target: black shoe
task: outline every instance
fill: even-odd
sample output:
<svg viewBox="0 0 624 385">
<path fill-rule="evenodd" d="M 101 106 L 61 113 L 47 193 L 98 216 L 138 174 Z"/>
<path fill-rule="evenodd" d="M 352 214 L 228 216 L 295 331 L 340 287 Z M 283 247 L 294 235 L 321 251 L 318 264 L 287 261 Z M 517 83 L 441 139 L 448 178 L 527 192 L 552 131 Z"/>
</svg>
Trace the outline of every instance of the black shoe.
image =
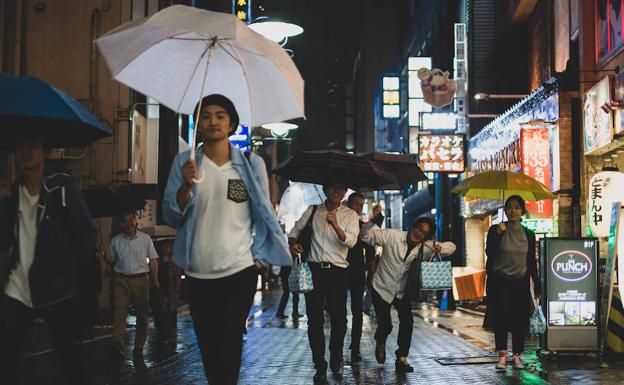
<svg viewBox="0 0 624 385">
<path fill-rule="evenodd" d="M 342 355 L 339 356 L 330 358 L 330 368 L 333 374 L 337 375 L 341 374 L 341 373 L 343 366 L 343 362 Z"/>
<path fill-rule="evenodd" d="M 385 344 L 381 344 L 377 343 L 375 349 L 375 355 L 377 362 L 381 364 L 385 363 L 386 357 Z"/>
<path fill-rule="evenodd" d="M 302 315 L 298 313 L 293 313 L 292 316 L 293 319 L 297 319 L 302 317 L 304 315 Z"/>
<path fill-rule="evenodd" d="M 351 354 L 351 361 L 354 362 L 360 362 L 362 361 L 362 357 L 359 351 L 352 351 Z"/>
<path fill-rule="evenodd" d="M 280 312 L 278 312 L 277 314 L 276 312 L 276 317 L 280 319 L 284 319 L 288 318 L 284 313 Z"/>
<path fill-rule="evenodd" d="M 321 369 L 317 370 L 316 370 L 315 374 L 313 377 L 313 382 L 316 384 L 322 384 L 327 382 L 327 380 L 326 369 L 320 370 Z"/>
<path fill-rule="evenodd" d="M 405 373 L 414 371 L 414 369 L 409 363 L 406 357 L 401 357 L 396 359 L 395 366 L 397 371 Z"/>
</svg>

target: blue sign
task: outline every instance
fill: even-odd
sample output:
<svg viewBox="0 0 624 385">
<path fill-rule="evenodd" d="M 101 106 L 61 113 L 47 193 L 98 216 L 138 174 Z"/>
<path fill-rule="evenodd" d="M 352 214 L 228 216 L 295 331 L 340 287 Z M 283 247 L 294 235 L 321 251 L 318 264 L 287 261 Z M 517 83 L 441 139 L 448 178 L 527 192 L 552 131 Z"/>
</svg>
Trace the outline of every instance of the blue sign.
<svg viewBox="0 0 624 385">
<path fill-rule="evenodd" d="M 239 125 L 235 133 L 229 137 L 230 143 L 236 147 L 241 149 L 246 152 L 251 151 L 251 146 L 250 148 L 251 140 L 250 130 L 249 127 L 244 125 Z"/>
</svg>

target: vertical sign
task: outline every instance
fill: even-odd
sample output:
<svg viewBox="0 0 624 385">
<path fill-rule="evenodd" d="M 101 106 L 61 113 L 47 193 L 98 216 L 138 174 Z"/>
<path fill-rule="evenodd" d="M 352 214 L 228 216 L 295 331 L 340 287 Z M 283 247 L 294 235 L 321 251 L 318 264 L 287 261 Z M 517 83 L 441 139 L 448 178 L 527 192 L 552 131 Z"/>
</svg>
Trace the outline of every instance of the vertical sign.
<svg viewBox="0 0 624 385">
<path fill-rule="evenodd" d="M 251 0 L 232 0 L 232 9 L 233 13 L 237 16 L 237 18 L 248 24 L 251 20 Z"/>
<path fill-rule="evenodd" d="M 433 107 L 429 104 L 425 103 L 420 80 L 418 76 L 418 70 L 421 68 L 431 68 L 432 62 L 431 57 L 408 57 L 408 122 L 409 126 L 419 126 L 420 124 L 419 120 L 421 112 L 431 112 Z"/>
<path fill-rule="evenodd" d="M 591 236 L 604 237 L 609 236 L 611 221 L 611 209 L 613 202 L 620 200 L 624 189 L 624 174 L 617 171 L 601 171 L 593 176 L 590 180 L 589 186 L 588 213 L 588 222 Z"/>
<path fill-rule="evenodd" d="M 523 127 L 521 130 L 522 172 L 543 184 L 550 189 L 551 187 L 551 175 L 550 152 L 549 131 L 549 127 Z M 544 200 L 535 202 L 526 202 L 526 209 L 532 218 L 552 218 L 553 212 L 552 200 Z"/>
<path fill-rule="evenodd" d="M 612 211 L 608 237 L 608 252 L 605 267 L 604 280 L 602 288 L 600 323 L 601 329 L 601 346 L 604 346 L 606 341 L 607 323 L 609 318 L 610 306 L 612 298 L 613 283 L 613 279 L 615 271 L 615 261 L 617 254 L 616 241 L 618 237 L 617 231 L 621 210 L 621 202 L 614 202 L 611 207 L 605 209 Z"/>
<path fill-rule="evenodd" d="M 467 108 L 466 94 L 468 83 L 468 78 L 467 74 L 468 70 L 467 51 L 467 42 L 466 25 L 463 23 L 455 23 L 454 26 L 455 43 L 454 50 L 454 76 L 453 76 L 457 83 L 457 87 L 455 99 L 455 108 L 454 108 L 458 115 L 458 122 L 457 127 L 458 133 L 466 133 L 467 131 L 465 115 L 468 113 Z"/>
<path fill-rule="evenodd" d="M 396 75 L 382 76 L 382 115 L 384 119 L 396 119 L 400 117 L 400 78 Z"/>
</svg>

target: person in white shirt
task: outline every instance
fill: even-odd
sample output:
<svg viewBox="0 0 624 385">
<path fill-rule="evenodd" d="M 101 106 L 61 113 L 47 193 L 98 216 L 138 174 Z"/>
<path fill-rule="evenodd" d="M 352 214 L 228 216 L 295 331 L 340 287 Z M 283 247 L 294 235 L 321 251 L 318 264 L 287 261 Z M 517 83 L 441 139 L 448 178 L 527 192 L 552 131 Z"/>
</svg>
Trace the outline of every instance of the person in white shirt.
<svg viewBox="0 0 624 385">
<path fill-rule="evenodd" d="M 343 177 L 333 173 L 328 179 L 323 188 L 327 198 L 324 204 L 308 207 L 296 223 L 289 234 L 290 252 L 294 255 L 304 253 L 304 246 L 298 242 L 297 238 L 314 211 L 312 222 L 313 233 L 309 253 L 307 259 L 313 278 L 313 290 L 305 294 L 308 323 L 308 336 L 316 372 L 314 382 L 326 382 L 325 338 L 323 330 L 325 303 L 331 318 L 330 355 L 330 368 L 336 375 L 341 372 L 343 359 L 342 354 L 347 325 L 346 299 L 347 295 L 347 250 L 356 244 L 359 231 L 358 213 L 340 203 L 347 191 Z"/>
<path fill-rule="evenodd" d="M 438 252 L 442 256 L 448 256 L 455 252 L 456 246 L 451 242 L 438 243 L 432 240 L 435 230 L 435 223 L 432 218 L 422 217 L 415 220 L 408 232 L 392 229 L 382 229 L 370 222 L 362 226 L 360 239 L 372 245 L 381 245 L 383 249 L 373 280 L 373 303 L 377 317 L 378 325 L 375 335 L 376 345 L 375 353 L 378 363 L 384 363 L 386 355 L 385 348 L 386 340 L 392 329 L 392 323 L 390 313 L 392 305 L 397 310 L 399 319 L 398 348 L 396 352 L 396 370 L 403 372 L 412 372 L 413 368 L 409 363 L 407 359 L 413 331 L 413 317 L 411 311 L 411 300 L 405 294 L 409 269 L 412 262 L 415 258 L 428 259 Z"/>
<path fill-rule="evenodd" d="M 104 255 L 105 259 L 112 267 L 113 271 L 114 297 L 113 342 L 114 347 L 121 356 L 125 355 L 124 348 L 127 315 L 129 306 L 131 303 L 137 312 L 136 321 L 136 334 L 134 344 L 134 355 L 142 355 L 147 336 L 149 317 L 149 286 L 150 280 L 147 276 L 151 274 L 151 281 L 154 288 L 159 288 L 158 273 L 158 255 L 154 247 L 151 237 L 147 234 L 137 230 L 137 220 L 134 212 L 123 213 L 120 219 L 121 221 L 122 232 L 111 239 L 109 245 L 108 250 Z"/>
</svg>

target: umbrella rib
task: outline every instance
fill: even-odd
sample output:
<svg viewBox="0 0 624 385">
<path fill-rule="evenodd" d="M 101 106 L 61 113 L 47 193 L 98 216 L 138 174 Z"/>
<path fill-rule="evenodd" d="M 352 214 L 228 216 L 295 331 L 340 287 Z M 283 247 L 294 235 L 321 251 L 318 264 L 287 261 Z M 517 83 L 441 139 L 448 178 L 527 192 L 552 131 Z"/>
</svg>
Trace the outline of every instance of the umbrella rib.
<svg viewBox="0 0 624 385">
<path fill-rule="evenodd" d="M 180 111 L 181 106 L 188 92 L 191 83 L 200 63 L 212 45 L 216 38 L 213 38 L 210 43 L 207 44 L 205 50 L 204 50 L 199 58 L 196 63 L 193 71 L 192 71 L 183 94 L 178 105 L 177 111 Z M 200 99 L 201 99 L 203 95 L 199 95 Z M 202 80 L 205 82 L 206 78 Z"/>
<path fill-rule="evenodd" d="M 250 100 L 251 102 L 252 94 L 250 87 L 249 80 L 245 67 L 242 62 L 242 61 L 235 53 L 234 47 L 230 43 L 229 41 L 225 41 L 230 48 L 231 52 L 228 51 L 221 42 L 216 42 L 222 49 L 236 61 L 240 64 L 241 69 L 246 80 L 245 82 Z M 250 102 L 250 122 L 247 123 L 251 125 L 252 121 L 253 121 L 252 116 L 254 116 L 253 111 L 253 103 Z"/>
</svg>

